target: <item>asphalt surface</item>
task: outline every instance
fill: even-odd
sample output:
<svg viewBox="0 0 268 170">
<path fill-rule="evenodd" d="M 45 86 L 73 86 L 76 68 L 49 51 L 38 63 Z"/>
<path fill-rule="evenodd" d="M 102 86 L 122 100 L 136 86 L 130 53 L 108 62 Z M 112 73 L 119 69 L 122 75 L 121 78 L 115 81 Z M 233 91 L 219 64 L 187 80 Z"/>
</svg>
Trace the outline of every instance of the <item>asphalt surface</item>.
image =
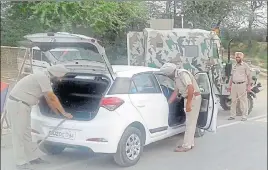
<svg viewBox="0 0 268 170">
<path fill-rule="evenodd" d="M 241 117 L 237 117 L 237 119 L 232 121 L 227 120 L 229 112 L 220 110 L 218 117 L 218 129 L 217 133 L 211 133 L 207 132 L 203 137 L 197 138 L 195 143 L 196 145 L 194 149 L 185 153 L 174 153 L 173 150 L 177 143 L 181 143 L 183 139 L 183 135 L 180 135 L 157 142 L 145 147 L 144 153 L 139 162 L 135 166 L 127 168 L 121 168 L 114 164 L 111 155 L 95 155 L 84 150 L 67 150 L 61 154 L 52 156 L 44 155 L 43 158 L 51 163 L 46 165 L 40 165 L 33 168 L 36 170 L 91 170 L 107 170 L 105 169 L 114 170 L 120 169 L 137 170 L 161 170 L 165 169 L 172 170 L 182 169 L 183 170 L 267 170 L 267 85 L 266 80 L 263 82 L 264 90 L 258 94 L 257 98 L 254 102 L 254 108 L 247 122 L 240 122 Z M 15 166 L 13 164 L 12 149 L 10 135 L 6 135 L 2 137 L 1 158 L 1 170 L 13 170 Z"/>
</svg>

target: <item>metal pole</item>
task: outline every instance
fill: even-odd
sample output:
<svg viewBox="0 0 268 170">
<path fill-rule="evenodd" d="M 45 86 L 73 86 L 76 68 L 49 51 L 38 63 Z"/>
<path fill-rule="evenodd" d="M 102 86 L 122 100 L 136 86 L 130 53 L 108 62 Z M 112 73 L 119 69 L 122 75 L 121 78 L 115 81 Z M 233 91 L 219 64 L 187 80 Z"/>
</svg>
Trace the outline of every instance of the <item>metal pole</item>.
<svg viewBox="0 0 268 170">
<path fill-rule="evenodd" d="M 25 53 L 22 65 L 21 66 L 20 70 L 17 77 L 16 82 L 17 84 L 17 82 L 19 79 L 19 78 L 21 75 L 23 69 L 26 61 L 27 55 L 29 49 L 27 48 L 25 52 Z"/>
<path fill-rule="evenodd" d="M 181 23 L 182 21 L 181 25 L 182 23 L 182 28 L 184 28 L 183 21 L 184 23 L 183 18 L 183 16 L 185 15 L 181 14 Z"/>
<path fill-rule="evenodd" d="M 183 1 L 181 1 L 181 20 L 182 28 L 184 28 L 184 19 L 183 16 L 184 18 L 183 9 Z"/>
<path fill-rule="evenodd" d="M 33 60 L 33 52 L 34 52 L 32 48 L 31 49 L 31 53 L 29 53 L 30 64 L 31 70 L 32 75 L 33 73 L 33 63 L 32 58 Z"/>
</svg>

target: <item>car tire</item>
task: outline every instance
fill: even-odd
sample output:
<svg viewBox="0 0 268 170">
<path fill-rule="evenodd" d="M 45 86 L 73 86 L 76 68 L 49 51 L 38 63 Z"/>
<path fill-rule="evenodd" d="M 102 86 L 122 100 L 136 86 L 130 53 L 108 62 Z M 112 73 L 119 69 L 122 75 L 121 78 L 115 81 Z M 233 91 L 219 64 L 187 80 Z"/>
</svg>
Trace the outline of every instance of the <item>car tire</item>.
<svg viewBox="0 0 268 170">
<path fill-rule="evenodd" d="M 134 127 L 128 127 L 123 134 L 118 145 L 117 151 L 115 155 L 114 156 L 114 161 L 120 166 L 125 167 L 129 167 L 135 165 L 139 160 L 143 151 L 144 143 L 144 139 L 141 137 L 143 136 L 140 130 Z M 130 142 L 134 140 L 136 141 L 136 144 Z M 131 154 L 130 152 L 134 152 L 136 155 Z M 127 149 L 127 145 L 129 145 L 130 149 Z"/>
<path fill-rule="evenodd" d="M 50 144 L 46 143 L 45 143 L 43 144 L 38 148 L 41 150 L 41 151 L 47 154 L 52 155 L 56 155 L 62 153 L 66 147 L 65 146 L 57 145 Z"/>
<path fill-rule="evenodd" d="M 195 135 L 196 138 L 204 136 L 205 132 L 205 130 L 198 128 L 196 128 Z"/>
</svg>

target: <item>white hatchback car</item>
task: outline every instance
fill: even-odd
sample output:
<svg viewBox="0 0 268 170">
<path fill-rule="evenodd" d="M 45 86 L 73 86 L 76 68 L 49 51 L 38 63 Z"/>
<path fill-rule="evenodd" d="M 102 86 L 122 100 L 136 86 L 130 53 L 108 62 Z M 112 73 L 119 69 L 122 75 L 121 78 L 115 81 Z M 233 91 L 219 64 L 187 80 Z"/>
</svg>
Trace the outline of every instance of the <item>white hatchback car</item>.
<svg viewBox="0 0 268 170">
<path fill-rule="evenodd" d="M 116 163 L 122 166 L 131 166 L 137 163 L 143 151 L 143 147 L 153 142 L 161 140 L 185 131 L 185 116 L 183 100 L 178 100 L 169 106 L 167 101 L 174 89 L 174 81 L 160 72 L 159 69 L 137 66 L 111 66 L 105 54 L 104 48 L 99 45 L 94 39 L 80 35 L 56 33 L 54 34 L 36 34 L 25 37 L 44 51 L 61 47 L 76 48 L 81 52 L 83 59 L 75 59 L 70 64 L 70 60 L 64 64 L 71 71 L 59 82 L 53 82 L 53 88 L 55 93 L 59 98 L 65 110 L 74 116 L 72 120 L 68 120 L 59 127 L 54 133 L 50 133 L 53 128 L 57 126 L 63 117 L 57 115 L 51 111 L 44 99 L 40 100 L 39 104 L 32 109 L 32 132 L 33 140 L 37 142 L 41 141 L 46 135 L 50 134 L 45 143 L 41 149 L 46 153 L 55 154 L 61 153 L 66 147 L 86 147 L 96 153 L 110 153 L 114 154 L 114 159 Z M 195 75 L 202 92 L 202 104 L 199 115 L 196 136 L 202 136 L 205 130 L 212 131 L 216 131 L 218 107 L 215 96 L 212 89 L 209 77 L 207 73 L 199 73 Z M 102 62 L 93 61 L 87 50 L 98 52 Z"/>
</svg>

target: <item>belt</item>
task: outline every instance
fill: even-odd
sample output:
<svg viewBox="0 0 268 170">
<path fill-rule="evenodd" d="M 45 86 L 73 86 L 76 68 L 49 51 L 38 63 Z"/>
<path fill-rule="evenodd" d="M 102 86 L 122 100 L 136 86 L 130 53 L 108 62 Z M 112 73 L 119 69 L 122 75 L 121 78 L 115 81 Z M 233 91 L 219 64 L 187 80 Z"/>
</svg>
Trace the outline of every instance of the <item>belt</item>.
<svg viewBox="0 0 268 170">
<path fill-rule="evenodd" d="M 31 107 L 29 104 L 23 101 L 17 99 L 12 96 L 9 96 L 9 99 L 17 102 L 20 102 L 30 107 Z"/>
<path fill-rule="evenodd" d="M 233 82 L 233 84 L 242 84 L 246 82 L 244 81 L 242 82 Z"/>
</svg>

